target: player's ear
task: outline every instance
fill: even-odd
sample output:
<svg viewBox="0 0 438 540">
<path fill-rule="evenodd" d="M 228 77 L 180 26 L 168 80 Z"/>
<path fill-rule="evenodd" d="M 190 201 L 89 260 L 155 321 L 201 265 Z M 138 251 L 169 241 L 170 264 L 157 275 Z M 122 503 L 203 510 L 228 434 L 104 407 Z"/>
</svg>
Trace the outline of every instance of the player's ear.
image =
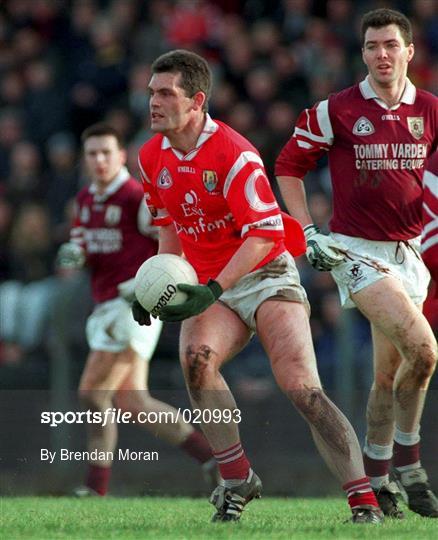
<svg viewBox="0 0 438 540">
<path fill-rule="evenodd" d="M 121 155 L 121 160 L 124 166 L 125 163 L 126 165 L 127 157 L 127 153 L 126 149 L 121 149 L 120 153 Z"/>
<path fill-rule="evenodd" d="M 194 111 L 202 109 L 205 103 L 206 99 L 206 95 L 203 91 L 199 91 L 194 94 L 193 98 L 193 107 Z"/>
<path fill-rule="evenodd" d="M 415 53 L 415 51 L 414 44 L 412 43 L 408 45 L 408 56 L 407 60 L 409 63 L 412 59 Z"/>
</svg>

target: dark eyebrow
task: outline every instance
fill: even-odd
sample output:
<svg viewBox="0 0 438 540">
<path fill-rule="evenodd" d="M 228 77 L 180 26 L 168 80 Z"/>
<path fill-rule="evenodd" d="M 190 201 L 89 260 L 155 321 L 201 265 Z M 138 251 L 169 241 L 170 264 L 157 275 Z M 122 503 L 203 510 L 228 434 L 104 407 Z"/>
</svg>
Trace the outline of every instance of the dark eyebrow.
<svg viewBox="0 0 438 540">
<path fill-rule="evenodd" d="M 393 38 L 391 39 L 386 40 L 382 43 L 386 44 L 391 43 L 399 43 L 399 42 L 396 38 Z M 365 45 L 374 44 L 378 43 L 380 41 L 376 40 L 369 40 L 365 42 Z"/>
</svg>

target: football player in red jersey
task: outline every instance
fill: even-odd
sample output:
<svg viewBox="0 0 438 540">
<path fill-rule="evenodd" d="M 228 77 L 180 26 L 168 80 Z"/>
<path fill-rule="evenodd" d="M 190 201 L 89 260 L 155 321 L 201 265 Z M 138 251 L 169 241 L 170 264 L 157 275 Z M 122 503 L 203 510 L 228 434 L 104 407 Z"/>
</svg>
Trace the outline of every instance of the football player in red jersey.
<svg viewBox="0 0 438 540">
<path fill-rule="evenodd" d="M 367 435 L 364 450 L 365 469 L 384 513 L 395 518 L 402 518 L 403 514 L 397 504 L 395 483 L 389 481 L 389 470 L 392 462 L 395 477 L 407 494 L 410 509 L 424 516 L 438 517 L 438 500 L 430 489 L 426 473 L 420 462 L 420 423 L 426 392 L 437 360 L 437 345 L 430 327 L 421 310 L 427 293 L 429 274 L 419 255 L 421 228 L 422 179 L 425 160 L 438 145 L 438 99 L 430 93 L 415 88 L 407 77 L 408 65 L 414 54 L 410 21 L 402 14 L 391 9 L 377 9 L 364 15 L 362 20 L 363 58 L 369 74 L 362 82 L 333 95 L 300 114 L 293 135 L 276 160 L 276 174 L 288 211 L 303 224 L 307 240 L 307 256 L 312 266 L 321 271 L 330 271 L 338 286 L 343 307 L 357 307 L 371 323 L 374 352 L 374 380 L 367 407 Z M 330 223 L 331 235 L 323 235 L 313 223 L 307 208 L 302 179 L 324 153 L 328 153 L 333 192 L 333 216 Z"/>
<path fill-rule="evenodd" d="M 57 260 L 60 268 L 69 269 L 78 268 L 86 264 L 91 274 L 92 296 L 96 305 L 87 322 L 86 331 L 90 351 L 80 382 L 79 392 L 81 401 L 86 408 L 103 414 L 112 407 L 131 412 L 135 420 L 138 414 L 167 412 L 177 419 L 177 411 L 171 406 L 152 397 L 147 388 L 148 362 L 154 353 L 163 324 L 157 320 L 148 328 L 140 328 L 132 317 L 130 304 L 134 296 L 133 277 L 141 263 L 157 251 L 156 228 L 151 225 L 151 217 L 144 203 L 144 194 L 140 183 L 130 175 L 125 166 L 126 155 L 119 133 L 107 123 L 98 123 L 87 128 L 82 135 L 84 162 L 92 183 L 79 192 L 76 202 L 76 217 L 71 232 L 71 240 L 60 247 Z M 111 456 L 117 444 L 117 422 L 108 422 L 100 424 L 88 424 L 88 451 L 97 450 L 97 454 L 107 459 L 90 460 L 85 486 L 77 490 L 77 495 L 107 494 L 112 462 Z M 213 475 L 216 468 L 209 446 L 203 435 L 181 419 L 175 422 L 144 423 L 140 418 L 137 424 L 151 431 L 154 435 L 183 450 L 203 464 L 205 474 Z"/>
<path fill-rule="evenodd" d="M 308 423 L 319 451 L 346 491 L 355 523 L 380 523 L 382 515 L 364 471 L 360 448 L 354 431 L 348 421 L 323 392 L 318 375 L 310 331 L 308 302 L 292 256 L 286 249 L 282 216 L 269 184 L 260 155 L 248 141 L 224 123 L 212 119 L 207 112 L 212 77 L 207 62 L 201 57 L 188 51 L 176 50 L 161 56 L 152 65 L 152 76 L 149 84 L 151 125 L 157 134 L 140 148 L 139 161 L 147 201 L 155 224 L 159 226 L 159 253 L 184 254 L 197 272 L 201 285 L 180 284 L 179 288 L 188 294 L 188 300 L 179 306 L 166 306 L 161 310 L 160 319 L 168 321 L 183 321 L 180 338 L 180 358 L 193 407 L 205 411 L 221 411 L 223 416 L 221 423 L 204 421 L 203 430 L 213 450 L 223 480 L 210 497 L 216 509 L 213 521 L 237 521 L 247 503 L 261 494 L 261 481 L 251 468 L 241 443 L 238 426 L 240 415 L 233 396 L 220 372 L 222 365 L 244 347 L 253 333 L 257 333 L 268 355 L 278 384 Z M 133 308 L 134 318 L 142 325 L 151 324 L 150 314 L 134 301 Z M 302 229 L 298 226 L 296 239 L 290 239 L 288 245 L 294 250 L 294 240 L 299 242 Z"/>
</svg>

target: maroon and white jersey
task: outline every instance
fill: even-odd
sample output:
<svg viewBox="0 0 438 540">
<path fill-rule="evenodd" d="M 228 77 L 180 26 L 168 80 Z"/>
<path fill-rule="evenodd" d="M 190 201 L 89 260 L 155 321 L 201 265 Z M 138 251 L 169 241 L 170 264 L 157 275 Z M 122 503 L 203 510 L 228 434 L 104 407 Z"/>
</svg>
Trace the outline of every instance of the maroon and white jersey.
<svg viewBox="0 0 438 540">
<path fill-rule="evenodd" d="M 82 189 L 76 199 L 76 212 L 74 224 L 71 230 L 71 241 L 79 244 L 86 250 L 87 264 L 91 273 L 92 294 L 95 302 L 100 303 L 118 296 L 117 285 L 133 277 L 142 262 L 157 253 L 157 242 L 153 239 L 154 229 L 151 225 L 152 218 L 144 203 L 144 196 L 141 184 L 134 178 L 130 176 L 126 168 L 122 168 L 120 172 L 103 194 L 98 194 L 95 185 Z"/>
<path fill-rule="evenodd" d="M 257 267 L 267 263 L 285 250 L 283 224 L 280 210 L 273 194 L 259 153 L 247 140 L 222 122 L 214 121 L 207 115 L 206 123 L 194 149 L 185 155 L 171 147 L 169 140 L 159 133 L 142 146 L 139 153 L 139 163 L 147 203 L 156 225 L 168 225 L 173 221 L 185 255 L 196 271 L 201 284 L 217 276 L 246 238 L 250 236 L 260 236 L 275 239 L 275 245 L 269 254 Z"/>
<path fill-rule="evenodd" d="M 424 176 L 423 220 L 423 227 L 421 248 L 423 259 L 428 267 L 434 280 L 438 285 L 438 152 L 435 152 L 427 164 Z"/>
<path fill-rule="evenodd" d="M 303 178 L 307 172 L 315 167 L 318 159 L 327 152 L 333 188 L 333 215 L 329 226 L 332 231 L 355 237 L 377 240 L 405 240 L 418 236 L 421 232 L 422 181 L 425 161 L 438 146 L 438 98 L 428 92 L 418 89 L 408 80 L 399 104 L 389 109 L 377 96 L 366 78 L 360 83 L 338 93 L 302 112 L 298 119 L 294 133 L 279 155 L 275 171 L 277 176 L 292 176 Z"/>
</svg>

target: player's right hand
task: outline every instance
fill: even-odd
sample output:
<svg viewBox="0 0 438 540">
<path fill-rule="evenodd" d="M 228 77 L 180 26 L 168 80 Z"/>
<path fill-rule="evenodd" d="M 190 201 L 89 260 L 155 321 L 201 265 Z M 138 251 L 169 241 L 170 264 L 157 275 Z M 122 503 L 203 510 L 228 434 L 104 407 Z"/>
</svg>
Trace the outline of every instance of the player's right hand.
<svg viewBox="0 0 438 540">
<path fill-rule="evenodd" d="M 313 224 L 304 227 L 304 233 L 306 237 L 307 244 L 306 253 L 307 259 L 314 268 L 319 271 L 329 271 L 336 266 L 345 260 L 345 252 L 349 249 L 346 245 L 333 239 L 327 235 L 322 234 L 317 226 Z"/>
<path fill-rule="evenodd" d="M 64 269 L 78 269 L 83 267 L 86 258 L 84 249 L 80 246 L 72 242 L 66 242 L 61 245 L 57 253 L 56 260 L 55 262 L 57 267 Z"/>
<path fill-rule="evenodd" d="M 141 305 L 138 300 L 134 300 L 131 306 L 132 314 L 134 319 L 139 325 L 143 325 L 150 326 L 151 322 L 150 313 L 145 309 Z"/>
</svg>

